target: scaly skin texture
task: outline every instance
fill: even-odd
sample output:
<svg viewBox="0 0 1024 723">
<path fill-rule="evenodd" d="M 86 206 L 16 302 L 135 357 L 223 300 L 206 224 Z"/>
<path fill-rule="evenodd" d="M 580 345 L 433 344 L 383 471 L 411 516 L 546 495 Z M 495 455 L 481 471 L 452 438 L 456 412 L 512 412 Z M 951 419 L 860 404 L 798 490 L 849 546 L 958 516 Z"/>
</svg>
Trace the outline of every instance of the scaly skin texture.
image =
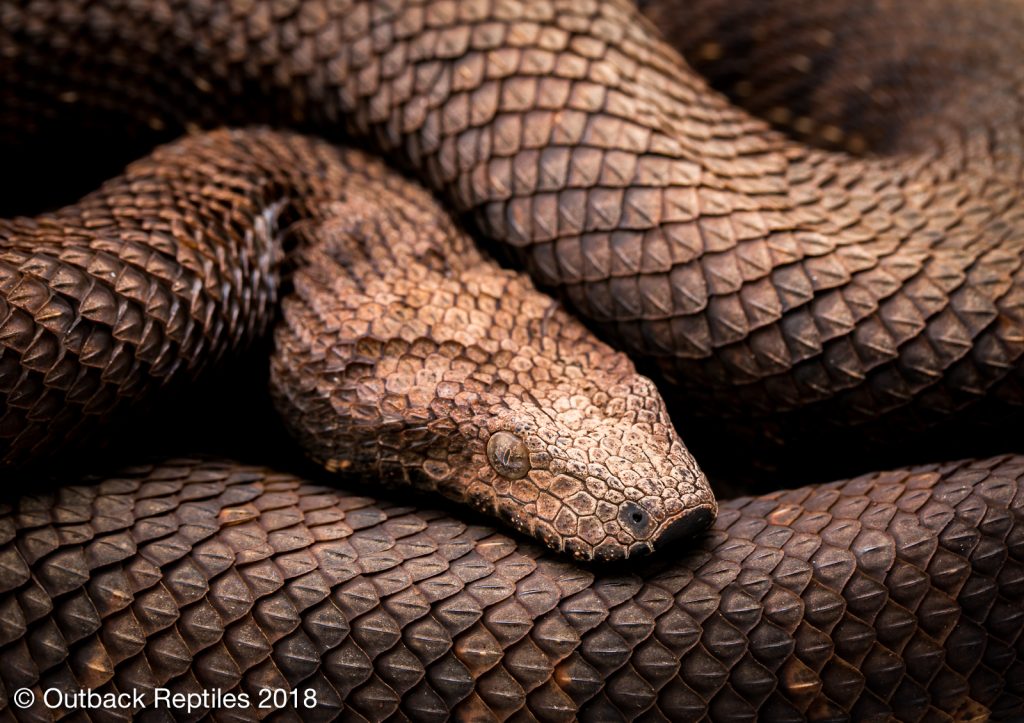
<svg viewBox="0 0 1024 723">
<path fill-rule="evenodd" d="M 5 697 L 22 687 L 44 690 L 111 692 L 167 686 L 176 694 L 214 690 L 257 695 L 260 687 L 315 691 L 317 710 L 296 709 L 283 719 L 441 720 L 449 715 L 468 720 L 696 720 L 707 714 L 717 720 L 900 720 L 1005 719 L 1022 711 L 1021 631 L 1024 620 L 1024 457 L 1006 457 L 869 475 L 854 480 L 724 503 L 712 533 L 684 556 L 655 556 L 629 568 L 594 573 L 491 529 L 437 513 L 313 485 L 293 476 L 229 462 L 171 461 L 18 501 L 0 516 L 0 679 Z M 216 719 L 252 719 L 269 711 L 218 711 Z M 26 719 L 45 719 L 54 714 L 37 704 L 31 711 L 8 710 Z M 107 710 L 104 719 L 130 719 L 129 710 Z M 172 719 L 165 709 L 151 719 Z"/>
<path fill-rule="evenodd" d="M 271 385 L 280 413 L 311 456 L 326 467 L 377 482 L 419 485 L 498 516 L 561 551 L 583 559 L 611 560 L 653 550 L 655 545 L 703 530 L 717 509 L 708 483 L 674 430 L 663 401 L 651 381 L 637 374 L 628 358 L 600 342 L 549 297 L 537 292 L 525 276 L 503 270 L 483 257 L 426 192 L 412 186 L 361 181 L 342 201 L 330 204 L 330 221 L 300 225 L 295 234 L 307 238 L 293 294 L 284 300 L 284 322 L 277 328 Z"/>
<path fill-rule="evenodd" d="M 0 423 L 7 461 L 12 464 L 65 443 L 69 427 L 96 425 L 91 417 L 206 363 L 265 324 L 273 309 L 282 238 L 303 248 L 277 337 L 271 385 L 283 417 L 312 458 L 331 469 L 376 482 L 417 485 L 494 515 L 579 559 L 617 560 L 706 528 L 717 508 L 707 481 L 677 435 L 655 386 L 527 280 L 485 259 L 428 194 L 364 155 L 293 135 L 258 131 L 205 133 L 162 148 L 78 204 L 38 218 L 0 222 L 2 375 L 8 390 Z"/>
<path fill-rule="evenodd" d="M 925 150 L 944 134 L 996 131 L 1007 136 L 992 139 L 991 153 L 1016 153 L 1014 135 L 1019 133 L 1019 123 L 997 128 L 998 109 L 1020 107 L 1019 70 L 1012 67 L 1015 49 L 1002 43 L 1020 29 L 1021 9 L 1018 0 L 994 0 L 980 8 L 971 3 L 928 0 L 908 4 L 893 0 L 818 3 L 810 0 L 776 0 L 770 3 L 720 0 L 687 0 L 683 2 L 641 0 L 637 3 L 671 45 L 682 52 L 692 66 L 739 105 L 816 146 L 844 150 L 856 155 L 910 153 Z"/>
<path fill-rule="evenodd" d="M 854 61 L 839 62 L 835 76 L 820 72 L 823 98 L 864 87 L 883 96 L 889 68 L 907 67 L 905 107 L 895 142 L 880 143 L 883 156 L 862 158 L 816 149 L 788 139 L 712 92 L 626 0 L 410 0 L 393 2 L 296 0 L 90 2 L 83 0 L 4 3 L 0 16 L 0 73 L 7 81 L 6 123 L 74 109 L 110 108 L 154 126 L 265 120 L 349 133 L 400 159 L 494 239 L 518 251 L 537 281 L 562 289 L 578 312 L 600 325 L 631 354 L 652 358 L 711 411 L 774 414 L 815 404 L 824 418 L 845 424 L 893 413 L 935 421 L 982 400 L 1022 403 L 1020 362 L 1024 349 L 1021 177 L 1022 59 L 1024 8 L 1020 2 L 964 3 L 930 1 L 905 14 L 898 3 L 831 3 L 807 17 L 850 27 L 838 47 L 871 55 L 856 39 L 891 32 L 890 47 L 860 74 Z M 730 3 L 737 18 L 756 14 L 763 3 Z M 674 2 L 657 2 L 647 8 L 670 16 Z M 803 3 L 780 6 L 798 15 Z M 804 57 L 780 41 L 789 57 Z"/>
<path fill-rule="evenodd" d="M 933 419 L 985 400 L 1019 403 L 1024 344 L 1021 226 L 1022 9 L 1012 2 L 971 3 L 948 28 L 939 2 L 900 16 L 922 44 L 894 45 L 896 59 L 921 59 L 935 94 L 913 77 L 892 132 L 857 142 L 882 154 L 859 158 L 790 140 L 710 91 L 625 1 L 167 0 L 40 0 L 0 4 L 2 123 L 28 124 L 35 115 L 108 108 L 154 127 L 262 120 L 351 133 L 400 160 L 487 235 L 523 258 L 536 279 L 553 286 L 627 350 L 652 360 L 716 411 L 778 413 L 812 405 L 842 424 L 904 412 Z M 292 478 L 230 464 L 151 470 L 156 485 L 96 513 L 66 487 L 51 507 L 28 500 L 9 539 L 12 632 L 0 676 L 7 688 L 37 684 L 33 667 L 71 687 L 170 680 L 183 689 L 309 682 L 366 717 L 527 713 L 604 718 L 648 712 L 673 717 L 865 718 L 890 714 L 906 719 L 1020 714 L 1019 458 L 918 472 L 899 472 L 731 504 L 702 548 L 679 560 L 655 559 L 630 573 L 593 573 L 522 548 L 488 530 L 320 490 L 300 495 Z M 11 386 L 40 416 L 67 414 L 47 396 L 78 378 L 66 372 L 64 348 L 34 347 L 47 323 L 61 324 L 64 279 L 29 257 L 5 304 L 35 298 L 42 303 L 7 315 L 37 383 Z M 245 327 L 243 310 L 270 297 L 206 278 L 241 278 L 215 243 L 181 286 L 190 302 L 210 296 L 209 326 L 230 340 Z M 155 298 L 151 319 L 144 276 L 152 252 L 119 238 L 110 253 L 126 253 L 123 289 L 139 297 L 105 322 L 122 334 L 152 333 L 178 307 Z M 236 247 L 254 246 L 276 213 L 284 213 L 275 194 L 255 207 L 224 205 Z M 514 483 L 525 465 L 534 429 L 523 440 L 493 435 L 473 453 Z M 311 212 L 296 234 L 326 241 L 323 263 L 337 263 L 361 227 Z M 287 322 L 301 336 L 331 280 L 300 270 Z M 806 112 L 812 120 L 838 117 L 830 96 L 861 85 L 838 65 Z M 139 529 L 87 546 L 96 525 L 129 526 L 128 504 L 140 515 Z M 367 456 L 399 479 L 406 468 L 393 443 Z M 230 197 L 247 176 L 195 189 L 195 197 Z M 123 201 L 141 194 L 144 226 L 160 224 L 167 207 L 149 207 L 145 189 L 130 189 Z M 879 55 L 865 82 L 884 84 L 885 56 Z M 81 347 L 99 361 L 122 340 Z M 278 395 L 280 405 L 310 403 L 307 391 Z M 123 350 L 99 376 L 125 374 Z M 340 469 L 353 460 L 330 449 L 322 460 Z M 130 475 L 106 483 L 115 494 L 134 485 Z M 244 576 L 241 568 L 271 559 L 271 569 Z M 323 306 L 329 315 L 352 312 L 338 302 Z M 3 380 L 25 379 L 21 365 Z"/>
</svg>

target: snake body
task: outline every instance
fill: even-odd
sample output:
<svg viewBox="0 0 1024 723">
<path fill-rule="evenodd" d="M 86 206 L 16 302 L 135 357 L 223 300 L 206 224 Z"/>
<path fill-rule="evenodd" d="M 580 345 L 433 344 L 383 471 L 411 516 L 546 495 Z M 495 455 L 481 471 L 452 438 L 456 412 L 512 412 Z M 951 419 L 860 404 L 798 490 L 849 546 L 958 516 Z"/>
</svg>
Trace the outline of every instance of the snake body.
<svg viewBox="0 0 1024 723">
<path fill-rule="evenodd" d="M 856 80 L 870 93 L 891 66 L 906 73 L 908 116 L 877 156 L 857 157 L 793 142 L 712 92 L 627 2 L 520 0 L 513 2 L 385 2 L 91 3 L 80 0 L 5 5 L 2 32 L 4 74 L 20 92 L 6 114 L 25 127 L 67 105 L 82 109 L 113 108 L 142 124 L 179 125 L 258 121 L 337 129 L 367 140 L 408 167 L 493 240 L 515 250 L 539 284 L 563 291 L 576 312 L 604 330 L 635 358 L 649 358 L 713 409 L 776 414 L 815 403 L 829 419 L 850 421 L 897 412 L 941 418 L 982 399 L 1019 402 L 1020 312 L 1021 37 L 1024 19 L 1019 3 L 925 3 L 909 14 L 889 2 L 836 19 L 796 1 L 781 7 L 879 37 L 876 64 L 853 65 L 872 51 L 853 46 L 848 70 L 822 85 L 839 95 Z M 921 38 L 917 45 L 885 47 L 885 21 L 908 26 L 898 37 Z M 756 28 L 757 8 L 761 3 L 733 4 L 738 26 Z M 664 17 L 672 17 L 672 3 L 648 3 Z M 891 56 L 904 58 L 905 68 L 881 62 Z M 858 15 L 883 18 L 866 28 Z"/>
<path fill-rule="evenodd" d="M 439 513 L 318 486 L 288 474 L 228 462 L 181 460 L 127 470 L 122 476 L 62 488 L 47 497 L 24 497 L 0 516 L 1 679 L 7 697 L 16 689 L 116 692 L 164 687 L 183 694 L 214 690 L 257 697 L 260 687 L 315 691 L 316 710 L 299 707 L 286 718 L 374 720 L 504 720 L 758 720 L 999 720 L 1021 714 L 1024 562 L 1022 534 L 1024 458 L 1011 457 L 870 475 L 850 481 L 724 502 L 712 533 L 684 555 L 657 554 L 626 570 L 588 570 L 489 528 Z M 225 709 L 216 717 L 250 719 L 272 711 Z M 131 717 L 128 710 L 113 710 L 106 719 Z M 53 715 L 39 705 L 32 719 Z M 172 719 L 165 705 L 153 718 Z"/>
<path fill-rule="evenodd" d="M 720 412 L 770 414 L 812 408 L 840 421 L 944 417 L 980 403 L 1019 404 L 1024 336 L 1021 212 L 1021 5 L 1004 1 L 954 14 L 976 30 L 912 48 L 927 73 L 979 68 L 935 89 L 925 113 L 904 100 L 902 123 L 861 122 L 877 154 L 859 156 L 794 141 L 716 95 L 626 2 L 270 0 L 99 3 L 57 0 L 0 4 L 0 70 L 8 80 L 3 123 L 24 127 L 73 107 L 85 114 L 112 111 L 155 128 L 256 121 L 346 131 L 400 162 L 616 344 Z M 1019 457 L 892 472 L 726 504 L 699 549 L 627 571 L 582 569 L 488 528 L 313 486 L 289 475 L 223 462 L 176 461 L 16 503 L 3 522 L 3 687 L 236 689 L 313 687 L 325 707 L 366 717 L 683 718 L 947 718 L 1020 713 Z M 290 134 L 256 130 L 199 134 L 163 148 L 78 204 L 37 218 L 0 222 L 2 450 L 12 464 L 38 458 L 88 419 L 219 357 L 272 319 L 282 250 L 295 247 L 296 269 L 276 337 L 275 400 L 299 441 L 328 469 L 426 486 L 495 514 L 558 550 L 586 558 L 622 558 L 708 523 L 715 504 L 650 381 L 525 281 L 486 262 L 423 191 L 364 156 Z M 886 52 L 871 56 L 861 77 L 845 69 L 841 52 L 806 117 L 825 122 L 850 77 L 880 83 Z M 929 3 L 903 20 L 920 33 L 943 5 Z M 686 49 L 688 22 L 661 24 Z M 908 83 L 910 100 L 931 88 Z"/>
</svg>

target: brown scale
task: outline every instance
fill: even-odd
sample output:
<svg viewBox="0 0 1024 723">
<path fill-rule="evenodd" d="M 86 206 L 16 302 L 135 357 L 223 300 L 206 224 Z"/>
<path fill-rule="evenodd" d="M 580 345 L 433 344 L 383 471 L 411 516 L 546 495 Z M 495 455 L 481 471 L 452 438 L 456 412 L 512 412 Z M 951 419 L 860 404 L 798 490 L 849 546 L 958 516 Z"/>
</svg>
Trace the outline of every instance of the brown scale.
<svg viewBox="0 0 1024 723">
<path fill-rule="evenodd" d="M 89 2 L 84 0 L 44 0 L 2 6 L 0 57 L 9 124 L 102 107 L 157 128 L 259 121 L 301 125 L 367 140 L 411 168 L 493 239 L 517 250 L 538 282 L 560 289 L 578 312 L 606 330 L 627 352 L 653 361 L 712 413 L 773 414 L 818 404 L 821 418 L 854 423 L 898 412 L 934 422 L 985 399 L 1021 404 L 1022 289 L 1020 181 L 1024 13 L 1018 1 L 976 3 L 936 0 L 919 3 L 781 3 L 697 1 L 677 12 L 674 2 L 645 2 L 645 9 L 692 57 L 729 58 L 753 44 L 746 101 L 759 114 L 802 103 L 795 131 L 824 145 L 840 146 L 847 133 L 867 134 L 853 146 L 863 157 L 814 148 L 786 137 L 712 91 L 626 0 L 509 0 L 409 0 L 381 5 L 364 0 Z"/>
<path fill-rule="evenodd" d="M 284 419 L 311 457 L 329 469 L 376 483 L 413 485 L 471 505 L 580 559 L 621 559 L 704 529 L 717 510 L 707 481 L 677 435 L 654 383 L 638 375 L 627 357 L 608 348 L 527 280 L 483 258 L 428 194 L 367 157 L 304 138 L 265 131 L 218 132 L 194 136 L 160 149 L 74 206 L 32 220 L 20 219 L 0 225 L 0 266 L 6 273 L 0 334 L 9 390 L 0 423 L 5 463 L 18 464 L 59 446 L 79 426 L 92 426 L 116 404 L 205 365 L 265 325 L 271 315 L 284 236 L 305 240 L 276 341 L 271 388 Z"/>
<path fill-rule="evenodd" d="M 5 701 L 18 689 L 74 691 L 87 687 L 101 693 L 169 687 L 174 692 L 222 691 L 257 696 L 261 686 L 313 692 L 318 708 L 290 710 L 285 719 L 346 719 L 597 720 L 927 720 L 1010 719 L 1024 709 L 1020 652 L 1024 589 L 1024 458 L 1002 457 L 867 475 L 853 480 L 725 502 L 710 534 L 686 554 L 654 556 L 628 568 L 583 569 L 534 545 L 439 513 L 313 485 L 294 476 L 226 461 L 171 460 L 15 501 L 0 517 L 0 696 Z M 210 710 L 215 719 L 252 720 L 267 710 Z M 5 712 L 29 721 L 59 714 L 37 707 Z M 132 710 L 105 710 L 104 720 L 130 719 Z M 147 720 L 171 720 L 167 710 L 149 710 Z"/>
</svg>

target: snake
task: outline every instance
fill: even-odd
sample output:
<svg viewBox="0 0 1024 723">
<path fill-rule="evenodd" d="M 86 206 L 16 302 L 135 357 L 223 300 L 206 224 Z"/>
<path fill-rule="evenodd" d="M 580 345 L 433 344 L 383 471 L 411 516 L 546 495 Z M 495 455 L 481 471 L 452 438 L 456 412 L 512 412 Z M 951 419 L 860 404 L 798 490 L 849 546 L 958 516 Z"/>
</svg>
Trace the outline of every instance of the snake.
<svg viewBox="0 0 1024 723">
<path fill-rule="evenodd" d="M 0 517 L 1 682 L 9 714 L 44 718 L 72 713 L 73 704 L 46 705 L 48 691 L 247 692 L 274 688 L 311 694 L 316 710 L 281 712 L 286 717 L 522 719 L 979 719 L 1020 714 L 1020 456 L 926 465 L 720 503 L 672 424 L 668 405 L 634 360 L 717 411 L 751 415 L 811 410 L 834 421 L 927 424 L 977 405 L 1019 405 L 1022 363 L 1020 43 L 1024 14 L 1018 2 L 838 5 L 642 2 L 657 28 L 628 1 L 482 0 L 232 0 L 228 2 L 43 0 L 0 4 L 0 66 L 6 81 L 3 123 L 26 130 L 63 114 L 113 114 L 132 128 L 187 130 L 75 205 L 0 222 L 0 452 L 7 469 L 39 462 L 131 402 L 215 363 L 275 322 L 271 395 L 292 436 L 328 472 L 365 485 L 346 492 L 285 472 L 223 460 L 173 458 L 14 499 Z M 502 521 L 502 526 L 367 495 L 366 482 L 430 491 Z M 709 76 L 730 79 L 733 52 L 755 43 L 764 53 L 730 99 L 712 90 L 677 52 L 708 61 Z M 372 156 L 298 133 L 314 130 L 365 143 L 417 182 Z M 532 280 L 496 264 L 473 243 L 476 234 L 528 271 Z M 203 699 L 197 713 L 237 714 Z M 857 105 L 867 90 L 888 101 Z M 20 710 L 22 689 L 37 702 Z"/>
</svg>

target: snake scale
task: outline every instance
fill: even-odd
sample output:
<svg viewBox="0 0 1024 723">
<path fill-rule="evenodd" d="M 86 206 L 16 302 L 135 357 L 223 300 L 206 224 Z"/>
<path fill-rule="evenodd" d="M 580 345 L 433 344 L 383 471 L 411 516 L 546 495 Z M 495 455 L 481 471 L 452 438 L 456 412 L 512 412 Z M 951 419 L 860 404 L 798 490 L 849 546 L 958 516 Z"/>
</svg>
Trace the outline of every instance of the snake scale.
<svg viewBox="0 0 1024 723">
<path fill-rule="evenodd" d="M 932 465 L 721 503 L 710 532 L 634 563 L 578 566 L 562 555 L 613 562 L 693 534 L 712 520 L 716 504 L 653 384 L 590 328 L 717 413 L 771 416 L 809 410 L 832 421 L 927 425 L 975 407 L 1020 405 L 1024 347 L 1021 178 L 1024 8 L 1018 2 L 821 3 L 642 2 L 662 33 L 724 83 L 748 109 L 790 129 L 788 136 L 711 90 L 630 3 L 613 0 L 108 0 L 0 2 L 1 127 L 30 129 L 60 116 L 112 116 L 132 128 L 191 129 L 76 204 L 40 216 L 0 222 L 0 451 L 7 466 L 36 462 L 122 405 L 220 359 L 273 322 L 282 273 L 288 282 L 272 367 L 274 401 L 299 444 L 330 472 L 431 489 L 503 519 L 535 541 L 451 516 L 336 490 L 268 469 L 214 460 L 171 460 L 13 500 L 0 517 L 0 679 L 5 699 L 16 689 L 234 691 L 273 687 L 316 691 L 317 711 L 281 711 L 277 717 L 526 719 L 929 720 L 1004 718 L 1024 713 L 1020 456 Z M 225 123 L 288 126 L 361 140 L 408 170 L 472 228 L 566 301 L 566 308 L 486 258 L 429 193 L 367 155 L 280 130 L 198 130 Z M 39 720 L 64 713 L 38 705 L 3 715 Z M 248 719 L 263 712 L 216 710 L 216 717 Z"/>
</svg>

